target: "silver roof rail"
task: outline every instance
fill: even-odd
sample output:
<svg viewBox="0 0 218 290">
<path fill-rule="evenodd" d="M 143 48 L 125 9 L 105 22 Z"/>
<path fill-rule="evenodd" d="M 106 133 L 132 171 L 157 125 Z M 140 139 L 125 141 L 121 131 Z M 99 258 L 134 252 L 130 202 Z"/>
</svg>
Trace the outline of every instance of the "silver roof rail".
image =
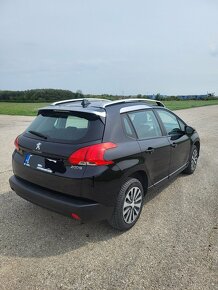
<svg viewBox="0 0 218 290">
<path fill-rule="evenodd" d="M 77 99 L 71 99 L 59 101 L 52 103 L 51 105 L 55 106 L 57 105 L 66 104 L 64 103 L 82 102 L 84 99 L 90 101 L 111 101 L 107 99 L 93 98 L 79 98 Z"/>
<path fill-rule="evenodd" d="M 65 100 L 54 102 L 50 105 L 52 105 L 56 106 L 57 105 L 67 103 L 74 102 L 78 102 L 84 100 L 82 99 L 67 99 L 69 100 Z"/>
<path fill-rule="evenodd" d="M 134 98 L 132 99 L 121 99 L 116 101 L 112 101 L 103 105 L 103 109 L 104 108 L 108 106 L 111 106 L 115 104 L 133 102 L 139 102 L 150 103 L 154 103 L 152 104 L 156 103 L 157 106 L 165 107 L 165 105 L 161 102 L 157 100 L 150 99 Z"/>
</svg>

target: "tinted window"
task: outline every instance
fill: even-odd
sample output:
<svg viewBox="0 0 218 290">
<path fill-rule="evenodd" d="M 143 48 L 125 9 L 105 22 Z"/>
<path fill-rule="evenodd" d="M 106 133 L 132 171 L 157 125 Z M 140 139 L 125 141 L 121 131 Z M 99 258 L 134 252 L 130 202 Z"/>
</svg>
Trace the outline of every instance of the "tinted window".
<svg viewBox="0 0 218 290">
<path fill-rule="evenodd" d="M 178 122 L 178 120 L 175 115 L 167 111 L 163 110 L 157 110 L 158 113 L 163 123 L 168 135 L 172 134 L 177 131 L 180 130 L 180 126 Z"/>
<path fill-rule="evenodd" d="M 101 139 L 103 135 L 104 125 L 100 118 L 93 114 L 83 113 L 65 113 L 49 111 L 45 111 L 38 115 L 31 125 L 27 128 L 26 133 L 29 137 L 40 138 L 28 132 L 29 130 L 34 131 L 42 134 L 46 136 L 48 141 L 51 140 L 54 142 L 59 142 L 64 143 L 64 142 L 77 144 Z"/>
<path fill-rule="evenodd" d="M 88 123 L 89 121 L 85 118 L 73 116 L 68 116 L 66 122 L 66 128 L 69 127 L 73 127 L 71 126 L 75 127 L 76 126 L 78 128 L 84 128 L 84 129 L 88 128 Z"/>
<path fill-rule="evenodd" d="M 135 138 L 136 137 L 133 129 L 131 125 L 131 123 L 127 115 L 123 114 L 122 117 L 123 121 L 124 129 L 126 135 L 132 138 Z"/>
<path fill-rule="evenodd" d="M 162 136 L 160 128 L 157 120 L 152 110 L 143 110 L 141 111 L 136 111 L 129 113 L 128 114 L 137 133 L 139 139 L 143 139 L 153 137 Z"/>
</svg>

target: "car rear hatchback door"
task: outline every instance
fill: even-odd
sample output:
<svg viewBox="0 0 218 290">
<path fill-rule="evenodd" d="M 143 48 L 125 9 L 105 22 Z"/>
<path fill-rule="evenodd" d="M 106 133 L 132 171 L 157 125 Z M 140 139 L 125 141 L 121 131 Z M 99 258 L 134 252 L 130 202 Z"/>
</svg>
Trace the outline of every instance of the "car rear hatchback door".
<svg viewBox="0 0 218 290">
<path fill-rule="evenodd" d="M 52 190 L 76 196 L 80 195 L 81 178 L 82 178 L 85 170 L 85 166 L 73 166 L 68 160 L 72 153 L 83 147 L 101 142 L 103 134 L 104 126 L 103 120 L 94 114 L 78 112 L 65 112 L 49 110 L 40 111 L 40 113 L 23 134 L 18 137 L 17 146 L 18 147 L 13 156 L 13 166 L 15 175 L 27 181 Z"/>
</svg>

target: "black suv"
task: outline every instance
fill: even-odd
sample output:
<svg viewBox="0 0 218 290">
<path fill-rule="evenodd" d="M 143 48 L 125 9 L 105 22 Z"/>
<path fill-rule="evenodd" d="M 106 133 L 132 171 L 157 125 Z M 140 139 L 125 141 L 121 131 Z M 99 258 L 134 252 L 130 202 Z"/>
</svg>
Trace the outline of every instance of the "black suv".
<svg viewBox="0 0 218 290">
<path fill-rule="evenodd" d="M 38 111 L 38 115 L 25 132 L 18 136 L 15 141 L 15 150 L 13 154 L 13 170 L 14 174 L 10 179 L 10 186 L 16 193 L 25 199 L 43 207 L 53 210 L 78 220 L 107 219 L 112 226 L 120 230 L 127 230 L 135 224 L 141 213 L 145 194 L 151 189 L 156 188 L 172 177 L 182 172 L 190 174 L 195 170 L 200 149 L 200 141 L 197 132 L 172 112 L 165 108 L 161 102 L 144 99 L 128 99 L 116 101 L 97 99 L 77 99 L 57 102 Z"/>
</svg>

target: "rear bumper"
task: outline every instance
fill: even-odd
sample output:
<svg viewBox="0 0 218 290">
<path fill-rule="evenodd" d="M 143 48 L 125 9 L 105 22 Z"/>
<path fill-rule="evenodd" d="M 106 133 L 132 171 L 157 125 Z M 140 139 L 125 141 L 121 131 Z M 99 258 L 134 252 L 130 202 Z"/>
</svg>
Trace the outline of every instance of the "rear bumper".
<svg viewBox="0 0 218 290">
<path fill-rule="evenodd" d="M 17 195 L 31 202 L 40 206 L 59 213 L 66 216 L 70 217 L 72 213 L 78 214 L 82 221 L 95 220 L 101 220 L 109 218 L 112 215 L 113 207 L 108 207 L 96 202 L 69 196 L 59 193 L 51 191 L 33 184 L 29 183 L 17 178 L 16 176 L 12 176 L 9 180 L 10 185 L 11 189 L 15 191 Z"/>
</svg>

